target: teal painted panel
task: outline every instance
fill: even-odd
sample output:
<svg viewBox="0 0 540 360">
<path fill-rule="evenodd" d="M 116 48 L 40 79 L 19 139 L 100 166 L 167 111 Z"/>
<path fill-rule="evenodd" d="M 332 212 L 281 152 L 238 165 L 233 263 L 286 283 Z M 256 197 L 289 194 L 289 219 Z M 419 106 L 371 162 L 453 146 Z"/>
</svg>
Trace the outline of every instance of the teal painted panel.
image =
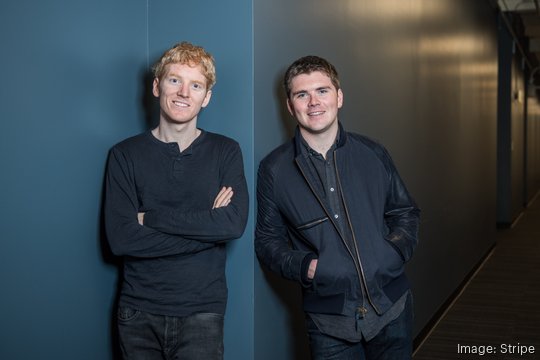
<svg viewBox="0 0 540 360">
<path fill-rule="evenodd" d="M 246 177 L 250 199 L 250 217 L 243 237 L 228 244 L 227 275 L 229 297 L 225 320 L 225 359 L 254 359 L 253 341 L 254 335 L 254 268 L 253 229 L 254 178 L 253 149 L 253 70 L 252 27 L 252 0 L 214 1 L 210 0 L 190 1 L 161 0 L 149 2 L 149 53 L 152 62 L 159 58 L 162 52 L 174 44 L 184 40 L 202 46 L 214 56 L 216 62 L 217 82 L 213 90 L 211 101 L 198 118 L 198 126 L 207 130 L 223 134 L 232 138 L 239 142 L 243 153 Z"/>
<path fill-rule="evenodd" d="M 78 1 L 58 0 L 46 1 L 23 0 L 2 2 L 0 6 L 0 41 L 3 45 L 0 72 L 5 85 L 0 92 L 0 116 L 3 128 L 0 134 L 0 155 L 2 199 L 0 218 L 2 249 L 0 253 L 0 282 L 3 288 L 0 304 L 0 339 L 0 359 L 112 359 L 111 327 L 118 268 L 105 257 L 100 221 L 101 196 L 105 162 L 108 148 L 118 140 L 142 129 L 144 118 L 141 103 L 141 71 L 147 64 L 146 37 L 146 1 Z"/>
</svg>

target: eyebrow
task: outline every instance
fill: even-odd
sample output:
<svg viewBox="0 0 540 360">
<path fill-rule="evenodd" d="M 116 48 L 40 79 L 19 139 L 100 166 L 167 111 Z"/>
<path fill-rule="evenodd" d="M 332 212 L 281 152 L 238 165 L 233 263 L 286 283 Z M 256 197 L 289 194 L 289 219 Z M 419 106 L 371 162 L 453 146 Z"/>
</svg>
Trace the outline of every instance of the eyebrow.
<svg viewBox="0 0 540 360">
<path fill-rule="evenodd" d="M 207 85 L 207 81 L 206 83 L 205 79 L 197 80 L 198 79 L 196 79 L 189 80 L 190 82 L 200 84 L 204 86 L 205 88 Z M 164 77 L 167 78 L 173 77 L 176 78 L 183 79 L 185 78 L 176 73 L 172 72 L 168 74 Z"/>
<path fill-rule="evenodd" d="M 186 77 L 182 76 L 178 73 L 174 72 L 171 72 L 165 75 L 168 77 L 175 77 L 180 78 L 184 78 Z M 196 79 L 192 79 L 191 81 L 196 82 L 200 82 L 204 81 L 204 78 L 200 80 Z"/>
<path fill-rule="evenodd" d="M 307 90 L 298 90 L 300 91 L 293 92 L 292 95 L 295 96 L 299 94 L 306 93 L 309 91 Z M 320 86 L 315 89 L 315 91 L 319 91 L 324 89 L 328 89 L 332 88 L 329 86 Z"/>
</svg>

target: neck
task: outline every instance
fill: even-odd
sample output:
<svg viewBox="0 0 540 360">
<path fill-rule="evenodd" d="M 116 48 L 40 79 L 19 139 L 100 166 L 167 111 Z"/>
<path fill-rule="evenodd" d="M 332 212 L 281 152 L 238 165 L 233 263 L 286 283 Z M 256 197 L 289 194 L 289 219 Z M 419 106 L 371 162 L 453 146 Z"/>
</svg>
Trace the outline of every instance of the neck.
<svg viewBox="0 0 540 360">
<path fill-rule="evenodd" d="M 152 130 L 152 134 L 161 141 L 168 143 L 177 142 L 181 152 L 190 146 L 195 139 L 199 136 L 201 132 L 196 126 L 196 122 L 191 122 L 184 124 L 174 124 L 161 122 L 156 128 Z"/>
<path fill-rule="evenodd" d="M 319 133 L 312 133 L 301 127 L 300 128 L 300 132 L 302 136 L 308 145 L 314 150 L 321 154 L 325 158 L 328 151 L 332 146 L 336 140 L 338 129 L 337 127 L 329 129 L 326 131 Z"/>
</svg>

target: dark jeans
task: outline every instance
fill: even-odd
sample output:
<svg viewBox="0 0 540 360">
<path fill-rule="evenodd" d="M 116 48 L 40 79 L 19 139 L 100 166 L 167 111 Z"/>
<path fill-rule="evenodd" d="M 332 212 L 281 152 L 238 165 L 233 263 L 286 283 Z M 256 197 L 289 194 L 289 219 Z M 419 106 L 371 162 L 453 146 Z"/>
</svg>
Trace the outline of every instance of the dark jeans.
<svg viewBox="0 0 540 360">
<path fill-rule="evenodd" d="M 411 295 L 409 294 L 404 310 L 398 318 L 388 324 L 376 337 L 369 341 L 350 342 L 322 334 L 308 315 L 307 318 L 307 325 L 311 352 L 313 360 L 408 360 L 412 359 L 412 338 L 413 312 Z"/>
<path fill-rule="evenodd" d="M 222 314 L 206 313 L 199 313 L 184 317 L 178 317 L 154 315 L 129 308 L 122 307 L 118 308 L 118 327 L 120 344 L 124 360 L 162 360 L 167 359 L 184 360 L 223 360 L 223 328 L 224 318 Z"/>
</svg>

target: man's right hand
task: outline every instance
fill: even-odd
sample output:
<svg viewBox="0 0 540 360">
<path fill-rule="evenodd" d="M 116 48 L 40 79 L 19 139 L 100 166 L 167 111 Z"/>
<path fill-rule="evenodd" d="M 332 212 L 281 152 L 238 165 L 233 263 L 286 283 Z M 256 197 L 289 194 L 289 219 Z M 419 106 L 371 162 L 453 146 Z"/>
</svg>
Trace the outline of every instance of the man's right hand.
<svg viewBox="0 0 540 360">
<path fill-rule="evenodd" d="M 212 209 L 228 206 L 230 204 L 232 197 L 234 193 L 232 189 L 232 187 L 223 187 L 218 194 L 215 199 L 214 202 Z"/>
<path fill-rule="evenodd" d="M 312 259 L 314 260 L 311 260 L 308 270 L 308 274 L 307 275 L 308 279 L 312 280 L 314 278 L 316 271 L 318 260 L 316 259 Z"/>
</svg>

